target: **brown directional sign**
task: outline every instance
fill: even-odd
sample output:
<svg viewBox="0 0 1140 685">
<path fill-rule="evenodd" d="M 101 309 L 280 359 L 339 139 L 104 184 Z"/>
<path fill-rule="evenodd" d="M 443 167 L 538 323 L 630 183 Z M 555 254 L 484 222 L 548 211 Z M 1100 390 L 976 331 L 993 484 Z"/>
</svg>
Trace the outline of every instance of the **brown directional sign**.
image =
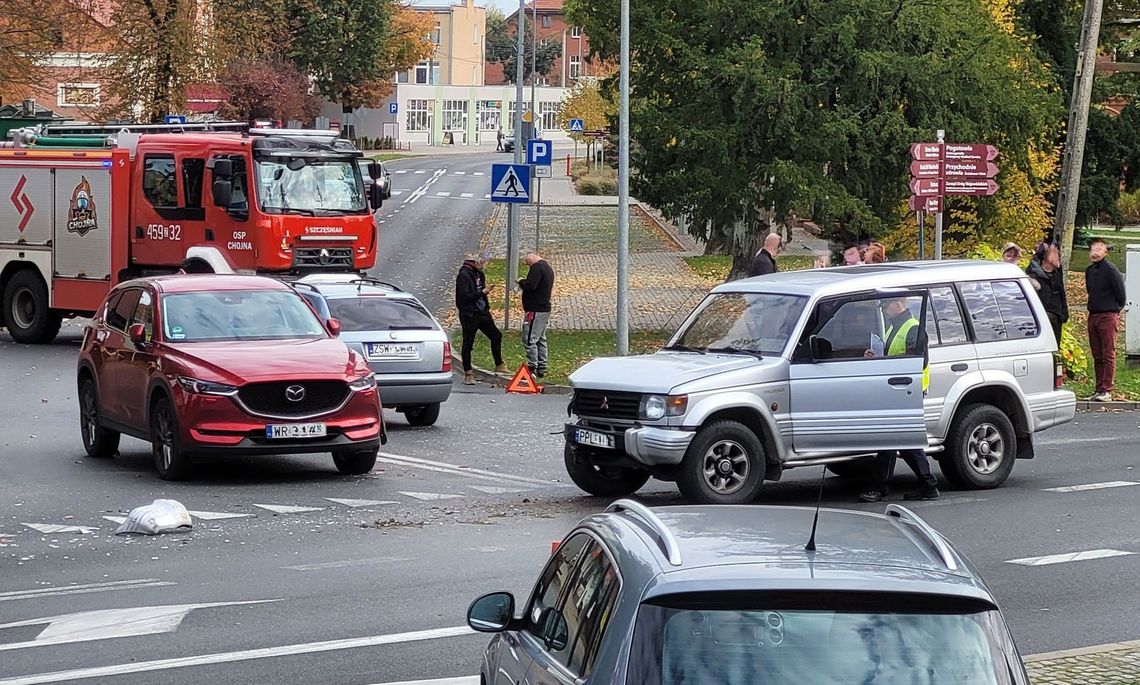
<svg viewBox="0 0 1140 685">
<path fill-rule="evenodd" d="M 909 199 L 909 206 L 912 211 L 922 211 L 928 213 L 935 213 L 943 211 L 943 197 L 935 195 L 936 196 L 917 197 L 912 195 Z"/>
<path fill-rule="evenodd" d="M 944 151 L 942 159 L 948 161 L 992 161 L 998 156 L 998 152 L 997 148 L 991 145 L 979 144 L 944 144 Z"/>
<path fill-rule="evenodd" d="M 955 179 L 947 178 L 943 183 L 943 192 L 947 195 L 990 196 L 995 194 L 1000 186 L 994 181 L 990 179 Z"/>
<path fill-rule="evenodd" d="M 910 151 L 912 159 L 922 161 L 936 161 L 941 159 L 942 155 L 941 146 L 937 143 L 915 143 L 910 146 Z"/>
<path fill-rule="evenodd" d="M 936 178 L 942 175 L 943 162 L 939 161 L 913 161 L 910 166 L 910 171 L 913 178 Z"/>
<path fill-rule="evenodd" d="M 936 196 L 941 194 L 941 182 L 939 178 L 925 179 L 916 179 L 910 180 L 910 189 L 912 194 L 919 197 L 932 196 Z"/>
<path fill-rule="evenodd" d="M 942 163 L 943 171 L 941 175 L 945 178 L 994 178 L 1000 171 L 995 163 L 980 161 L 947 161 Z"/>
</svg>

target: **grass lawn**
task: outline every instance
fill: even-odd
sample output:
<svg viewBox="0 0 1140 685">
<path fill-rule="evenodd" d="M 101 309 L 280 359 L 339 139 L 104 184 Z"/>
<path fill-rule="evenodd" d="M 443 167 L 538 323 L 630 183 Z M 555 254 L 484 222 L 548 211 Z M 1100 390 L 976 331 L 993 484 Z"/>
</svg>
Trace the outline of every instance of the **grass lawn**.
<svg viewBox="0 0 1140 685">
<path fill-rule="evenodd" d="M 419 156 L 404 152 L 384 152 L 369 154 L 368 157 L 382 162 Z"/>
<path fill-rule="evenodd" d="M 1137 236 L 1136 241 L 1116 240 L 1117 241 L 1110 240 L 1108 241 L 1112 248 L 1108 254 L 1109 261 L 1115 265 L 1122 273 L 1125 272 L 1125 246 L 1126 242 L 1136 242 L 1140 243 L 1140 236 Z M 1083 272 L 1090 262 L 1088 255 L 1090 251 L 1086 248 L 1073 247 L 1069 270 Z"/>
<path fill-rule="evenodd" d="M 685 257 L 684 259 L 691 269 L 700 276 L 709 281 L 723 282 L 727 277 L 731 268 L 732 257 L 724 255 L 699 255 L 701 256 Z M 784 255 L 777 258 L 779 270 L 784 271 L 794 271 L 812 268 L 815 261 L 815 257 L 804 255 Z"/>
<path fill-rule="evenodd" d="M 1079 378 L 1066 381 L 1065 386 L 1077 394 L 1078 399 L 1088 398 L 1094 391 L 1095 379 L 1092 356 L 1089 350 L 1087 328 L 1087 314 L 1083 302 L 1079 305 L 1070 305 L 1071 316 L 1067 326 L 1085 351 L 1088 358 L 1088 371 Z M 1140 366 L 1131 367 L 1127 364 L 1125 354 L 1125 336 L 1124 325 L 1122 321 L 1116 344 L 1117 359 L 1114 398 L 1120 400 L 1140 401 Z"/>
<path fill-rule="evenodd" d="M 568 384 L 568 375 L 592 358 L 615 355 L 617 334 L 613 331 L 562 331 L 553 329 L 548 332 L 548 343 L 550 368 L 544 382 L 556 384 Z M 630 354 L 651 353 L 660 348 L 669 337 L 665 332 L 630 332 Z M 503 349 L 505 365 L 513 372 L 525 362 L 525 353 L 518 332 L 504 334 Z M 490 371 L 494 366 L 489 344 L 485 337 L 478 335 L 473 353 L 473 365 Z M 457 330 L 452 336 L 457 347 L 461 344 L 461 334 Z"/>
</svg>

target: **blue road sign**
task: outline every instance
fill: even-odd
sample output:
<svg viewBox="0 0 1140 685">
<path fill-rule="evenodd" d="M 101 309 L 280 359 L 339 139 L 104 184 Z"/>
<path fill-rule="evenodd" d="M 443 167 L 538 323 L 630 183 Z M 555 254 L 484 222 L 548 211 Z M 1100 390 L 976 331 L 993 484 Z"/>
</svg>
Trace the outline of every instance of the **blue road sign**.
<svg viewBox="0 0 1140 685">
<path fill-rule="evenodd" d="M 397 102 L 391 102 L 389 105 L 389 113 L 392 114 L 397 114 L 398 110 L 398 106 Z"/>
<path fill-rule="evenodd" d="M 527 163 L 532 165 L 543 166 L 550 166 L 552 163 L 552 146 L 550 142 L 545 140 L 532 139 L 527 142 Z"/>
<path fill-rule="evenodd" d="M 530 197 L 530 166 L 523 164 L 493 164 L 491 172 L 491 202 L 519 203 L 529 203 Z"/>
<path fill-rule="evenodd" d="M 570 120 L 569 125 L 569 130 L 572 132 L 585 132 L 584 119 L 575 118 Z"/>
<path fill-rule="evenodd" d="M 166 115 L 164 120 L 166 124 L 186 124 L 186 117 L 181 115 Z"/>
</svg>

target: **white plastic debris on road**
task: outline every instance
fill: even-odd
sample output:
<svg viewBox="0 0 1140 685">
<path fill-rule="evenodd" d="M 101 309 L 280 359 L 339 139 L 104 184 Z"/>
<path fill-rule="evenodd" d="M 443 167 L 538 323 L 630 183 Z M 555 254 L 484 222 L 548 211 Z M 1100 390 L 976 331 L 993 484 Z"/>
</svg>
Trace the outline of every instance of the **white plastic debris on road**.
<svg viewBox="0 0 1140 685">
<path fill-rule="evenodd" d="M 149 505 L 141 506 L 134 509 L 128 514 L 127 518 L 116 531 L 116 535 L 132 533 L 137 533 L 151 535 L 172 532 L 189 531 L 192 527 L 192 520 L 186 508 L 178 501 L 166 499 L 157 499 Z"/>
</svg>

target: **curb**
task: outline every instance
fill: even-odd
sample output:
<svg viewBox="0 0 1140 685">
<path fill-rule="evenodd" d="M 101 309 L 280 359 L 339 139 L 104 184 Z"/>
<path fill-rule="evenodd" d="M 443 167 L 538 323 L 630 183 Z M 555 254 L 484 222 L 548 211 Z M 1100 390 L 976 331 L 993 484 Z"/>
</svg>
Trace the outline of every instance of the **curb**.
<svg viewBox="0 0 1140 685">
<path fill-rule="evenodd" d="M 1076 410 L 1088 412 L 1107 411 L 1135 411 L 1140 410 L 1140 402 L 1130 401 L 1095 402 L 1079 400 L 1076 404 Z"/>
<path fill-rule="evenodd" d="M 1104 644 L 1086 647 L 1035 654 L 1024 657 L 1024 662 L 1029 663 L 1091 655 L 1109 652 L 1136 649 L 1140 649 L 1140 640 Z"/>
<path fill-rule="evenodd" d="M 494 387 L 505 387 L 513 374 L 509 375 L 497 373 L 472 365 L 472 373 L 477 381 L 481 381 Z M 543 390 L 542 394 L 568 396 L 573 394 L 573 389 L 569 386 L 554 384 L 543 384 Z M 458 375 L 462 375 L 462 359 L 453 353 L 452 358 L 452 366 Z"/>
</svg>

